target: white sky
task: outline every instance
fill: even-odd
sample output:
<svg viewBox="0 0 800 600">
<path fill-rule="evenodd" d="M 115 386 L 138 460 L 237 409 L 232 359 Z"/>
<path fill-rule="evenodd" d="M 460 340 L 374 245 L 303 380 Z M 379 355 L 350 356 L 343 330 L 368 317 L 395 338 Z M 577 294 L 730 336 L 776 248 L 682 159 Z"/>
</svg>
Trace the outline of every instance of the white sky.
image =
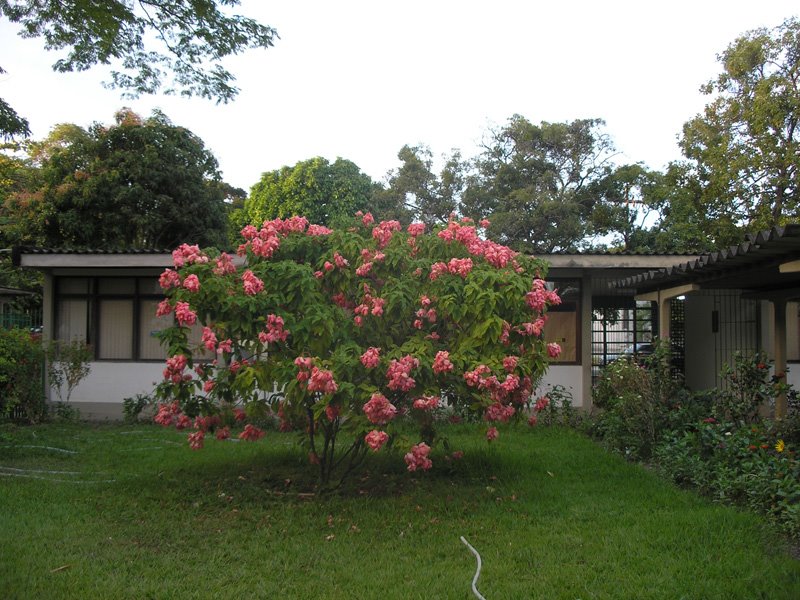
<svg viewBox="0 0 800 600">
<path fill-rule="evenodd" d="M 61 54 L 43 51 L 41 39 L 21 40 L 7 20 L 0 18 L 0 64 L 8 73 L 0 77 L 0 95 L 30 121 L 34 138 L 43 138 L 56 123 L 112 122 L 114 112 L 124 105 L 145 116 L 158 106 L 174 123 L 192 129 L 218 158 L 225 181 L 248 190 L 263 173 L 316 156 L 348 158 L 377 181 L 399 164 L 396 154 L 404 144 L 427 144 L 437 156 L 460 147 L 464 156 L 473 156 L 487 127 L 502 124 L 516 112 L 534 123 L 601 117 L 621 154 L 617 162 L 642 162 L 655 169 L 681 156 L 676 141 L 683 123 L 702 110 L 708 98 L 698 92 L 699 86 L 721 72 L 715 56 L 739 35 L 755 27 L 773 27 L 800 11 L 795 0 L 673 0 L 669 2 L 564 0 L 550 3 L 514 0 L 407 0 L 403 2 L 295 0 L 274 1 L 244 0 L 237 11 L 276 28 L 282 38 L 268 51 L 250 51 L 227 62 L 242 91 L 234 103 L 219 106 L 206 100 L 159 96 L 128 100 L 100 86 L 106 75 L 101 68 L 78 74 L 54 74 L 50 67 Z"/>
</svg>

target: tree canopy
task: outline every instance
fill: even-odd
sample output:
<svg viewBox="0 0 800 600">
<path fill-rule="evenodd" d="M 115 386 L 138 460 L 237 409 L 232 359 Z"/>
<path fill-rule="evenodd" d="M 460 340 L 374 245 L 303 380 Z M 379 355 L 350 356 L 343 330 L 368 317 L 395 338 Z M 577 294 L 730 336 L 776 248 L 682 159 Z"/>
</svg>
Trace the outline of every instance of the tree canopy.
<svg viewBox="0 0 800 600">
<path fill-rule="evenodd" d="M 14 243 L 29 243 L 59 246 L 114 248 L 168 248 L 183 242 L 225 246 L 226 230 L 225 188 L 221 183 L 216 160 L 199 138 L 186 129 L 173 125 L 163 113 L 157 112 L 145 120 L 125 108 L 116 115 L 116 123 L 109 127 L 96 124 L 87 129 L 69 124 L 57 126 L 45 140 L 30 144 L 29 153 L 36 170 L 26 185 L 7 194 L 3 205 L 4 236 Z"/>
<path fill-rule="evenodd" d="M 222 102 L 231 101 L 239 91 L 234 84 L 235 78 L 220 62 L 225 58 L 251 48 L 269 48 L 278 36 L 276 30 L 244 16 L 228 14 L 225 9 L 240 5 L 238 0 L 117 0 L 101 2 L 90 0 L 0 0 L 0 15 L 21 26 L 20 36 L 41 37 L 47 50 L 69 50 L 52 66 L 56 72 L 84 71 L 96 65 L 114 65 L 108 86 L 123 90 L 130 96 L 160 92 L 202 97 Z M 0 99 L 0 136 L 25 135 L 29 133 L 27 122 L 5 102 Z"/>
<path fill-rule="evenodd" d="M 685 156 L 690 160 L 701 189 L 702 207 L 706 219 L 731 224 L 727 229 L 718 232 L 717 244 L 729 243 L 740 236 L 739 229 L 764 229 L 800 218 L 800 188 L 798 180 L 800 137 L 800 21 L 792 18 L 772 30 L 756 29 L 735 40 L 718 58 L 723 67 L 722 74 L 702 87 L 702 91 L 713 97 L 703 112 L 684 125 L 681 146 Z"/>
<path fill-rule="evenodd" d="M 312 222 L 327 225 L 333 224 L 338 219 L 350 217 L 359 210 L 370 210 L 370 199 L 376 186 L 369 176 L 360 171 L 359 167 L 349 160 L 338 158 L 332 163 L 321 156 L 303 161 L 291 167 L 285 166 L 277 170 L 263 173 L 261 179 L 253 186 L 244 206 L 245 220 L 249 223 L 260 225 L 264 220 L 300 215 L 304 216 Z"/>
</svg>

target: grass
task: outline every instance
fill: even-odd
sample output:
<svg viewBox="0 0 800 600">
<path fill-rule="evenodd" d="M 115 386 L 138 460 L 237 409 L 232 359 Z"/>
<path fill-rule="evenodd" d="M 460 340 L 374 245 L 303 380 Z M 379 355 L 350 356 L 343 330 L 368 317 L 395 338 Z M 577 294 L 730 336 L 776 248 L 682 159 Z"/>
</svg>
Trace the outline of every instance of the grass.
<svg viewBox="0 0 800 600">
<path fill-rule="evenodd" d="M 468 598 L 476 561 L 459 539 L 462 534 L 481 554 L 484 567 L 477 587 L 486 598 L 670 598 L 796 598 L 800 587 L 800 563 L 789 556 L 785 545 L 758 516 L 714 504 L 673 487 L 646 470 L 607 453 L 575 432 L 557 429 L 508 429 L 489 447 L 475 426 L 457 426 L 448 432 L 453 445 L 466 451 L 462 461 L 448 462 L 436 451 L 431 473 L 407 474 L 400 456 L 374 456 L 364 471 L 333 496 L 312 495 L 312 475 L 293 435 L 272 433 L 259 443 L 208 442 L 205 449 L 194 453 L 185 446 L 185 434 L 149 426 L 50 425 L 26 428 L 0 427 L 0 598 L 404 598 Z"/>
</svg>

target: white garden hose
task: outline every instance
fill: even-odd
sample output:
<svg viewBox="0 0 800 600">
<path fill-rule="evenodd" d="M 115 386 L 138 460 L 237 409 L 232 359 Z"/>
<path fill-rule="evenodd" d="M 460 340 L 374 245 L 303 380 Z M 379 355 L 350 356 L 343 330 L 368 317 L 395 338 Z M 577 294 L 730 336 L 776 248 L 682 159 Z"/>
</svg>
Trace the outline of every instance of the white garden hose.
<svg viewBox="0 0 800 600">
<path fill-rule="evenodd" d="M 473 546 L 461 535 L 460 539 L 468 548 L 477 559 L 477 569 L 472 581 L 472 590 L 476 597 L 481 600 L 486 600 L 477 589 L 477 582 L 481 572 L 482 564 L 481 558 L 479 554 Z"/>
</svg>

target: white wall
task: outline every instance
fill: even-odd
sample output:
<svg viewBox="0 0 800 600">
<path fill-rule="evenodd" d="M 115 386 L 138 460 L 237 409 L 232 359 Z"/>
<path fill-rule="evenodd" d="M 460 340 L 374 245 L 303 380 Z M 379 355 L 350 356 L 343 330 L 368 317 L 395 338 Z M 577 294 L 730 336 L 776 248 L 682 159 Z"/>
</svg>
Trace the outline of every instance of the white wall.
<svg viewBox="0 0 800 600">
<path fill-rule="evenodd" d="M 92 362 L 90 374 L 74 390 L 71 397 L 72 402 L 91 404 L 92 403 L 118 403 L 121 409 L 123 399 L 141 393 L 147 394 L 151 393 L 157 383 L 163 379 L 164 363 L 120 362 Z M 51 393 L 51 401 L 59 400 L 55 393 Z"/>
<path fill-rule="evenodd" d="M 537 397 L 546 391 L 549 386 L 562 385 L 573 395 L 573 406 L 580 407 L 584 406 L 584 399 L 583 395 L 584 383 L 584 370 L 582 365 L 551 365 L 548 369 L 543 378 L 541 385 L 536 391 Z"/>
</svg>

